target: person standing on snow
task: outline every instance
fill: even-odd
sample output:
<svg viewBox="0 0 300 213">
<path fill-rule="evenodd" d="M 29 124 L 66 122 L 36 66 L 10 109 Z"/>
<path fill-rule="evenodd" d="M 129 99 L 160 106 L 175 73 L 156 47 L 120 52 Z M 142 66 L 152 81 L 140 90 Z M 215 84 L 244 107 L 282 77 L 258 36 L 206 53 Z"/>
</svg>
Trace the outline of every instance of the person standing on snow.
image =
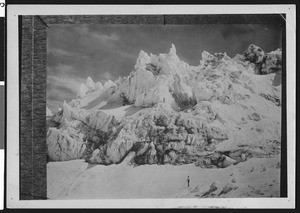
<svg viewBox="0 0 300 213">
<path fill-rule="evenodd" d="M 187 184 L 189 188 L 190 179 L 188 175 L 187 180 Z"/>
</svg>

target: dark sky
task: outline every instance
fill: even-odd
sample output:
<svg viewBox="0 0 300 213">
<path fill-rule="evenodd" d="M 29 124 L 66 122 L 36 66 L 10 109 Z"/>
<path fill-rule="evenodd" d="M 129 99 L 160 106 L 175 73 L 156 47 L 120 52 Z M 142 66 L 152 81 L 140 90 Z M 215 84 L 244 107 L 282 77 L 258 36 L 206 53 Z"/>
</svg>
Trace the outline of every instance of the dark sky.
<svg viewBox="0 0 300 213">
<path fill-rule="evenodd" d="M 140 50 L 150 53 L 156 54 L 169 52 L 172 42 L 176 47 L 178 56 L 182 60 L 191 65 L 198 66 L 201 59 L 201 54 L 204 50 L 211 53 L 222 52 L 226 52 L 230 57 L 234 57 L 237 53 L 241 53 L 252 43 L 259 46 L 266 52 L 281 48 L 281 31 L 279 27 L 275 25 L 261 25 L 253 24 L 235 25 L 231 24 L 221 25 L 117 25 L 85 25 L 81 24 L 73 25 L 50 25 L 47 32 L 47 104 L 51 110 L 55 111 L 62 106 L 63 100 L 69 101 L 75 97 L 81 82 L 85 82 L 85 80 L 89 75 L 95 82 L 100 81 L 103 83 L 109 79 L 114 81 L 120 76 L 127 76 L 133 69 Z"/>
</svg>

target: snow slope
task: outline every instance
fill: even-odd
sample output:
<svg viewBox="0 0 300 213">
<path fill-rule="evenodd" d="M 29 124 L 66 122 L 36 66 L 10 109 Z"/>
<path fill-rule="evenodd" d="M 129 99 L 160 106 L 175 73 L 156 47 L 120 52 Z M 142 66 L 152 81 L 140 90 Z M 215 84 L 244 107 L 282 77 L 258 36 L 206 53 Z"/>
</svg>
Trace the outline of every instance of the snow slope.
<svg viewBox="0 0 300 213">
<path fill-rule="evenodd" d="M 132 198 L 194 198 L 217 197 L 229 197 L 233 198 L 240 197 L 279 197 L 279 181 L 280 167 L 278 166 L 279 158 L 273 158 L 251 159 L 235 166 L 231 166 L 223 169 L 203 169 L 191 164 L 177 166 L 169 165 L 146 165 L 134 167 L 126 164 L 119 164 L 107 166 L 86 163 L 82 160 L 78 160 L 61 162 L 52 162 L 48 164 L 47 169 L 48 178 L 47 182 L 48 196 L 51 199 L 89 199 L 100 198 L 104 199 L 115 198 L 123 199 Z M 223 189 L 227 184 L 232 184 L 236 189 L 232 190 L 225 194 L 218 196 Z M 213 192 L 205 196 L 203 196 L 215 181 L 217 189 Z M 190 187 L 187 187 L 186 179 L 189 174 L 191 180 Z"/>
</svg>

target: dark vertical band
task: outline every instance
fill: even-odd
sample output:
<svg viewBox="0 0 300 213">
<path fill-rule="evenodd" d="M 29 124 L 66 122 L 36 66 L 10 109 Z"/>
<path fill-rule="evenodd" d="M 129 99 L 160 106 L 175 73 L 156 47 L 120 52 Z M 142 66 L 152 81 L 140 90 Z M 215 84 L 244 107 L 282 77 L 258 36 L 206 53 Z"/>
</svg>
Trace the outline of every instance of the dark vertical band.
<svg viewBox="0 0 300 213">
<path fill-rule="evenodd" d="M 20 200 L 42 199 L 46 199 L 47 194 L 46 185 L 46 145 L 45 141 L 46 135 L 46 123 L 45 119 L 46 113 L 46 33 L 46 27 L 38 17 L 34 16 L 24 16 L 18 20 L 22 23 L 21 37 L 21 50 L 20 54 L 21 58 L 20 81 L 20 165 Z"/>
<path fill-rule="evenodd" d="M 5 19 L 4 17 L 0 17 L 0 51 L 1 49 L 0 54 L 0 81 L 4 81 L 4 76 L 5 64 L 4 59 L 5 47 L 4 43 L 6 42 L 4 42 L 5 36 Z"/>
<path fill-rule="evenodd" d="M 282 29 L 282 96 L 281 127 L 281 160 L 280 181 L 280 197 L 287 197 L 287 113 L 286 99 L 287 97 L 286 88 L 287 84 L 286 77 L 287 73 L 286 64 L 286 23 L 282 21 L 281 25 Z M 285 14 L 282 14 L 282 19 L 285 19 Z"/>
</svg>

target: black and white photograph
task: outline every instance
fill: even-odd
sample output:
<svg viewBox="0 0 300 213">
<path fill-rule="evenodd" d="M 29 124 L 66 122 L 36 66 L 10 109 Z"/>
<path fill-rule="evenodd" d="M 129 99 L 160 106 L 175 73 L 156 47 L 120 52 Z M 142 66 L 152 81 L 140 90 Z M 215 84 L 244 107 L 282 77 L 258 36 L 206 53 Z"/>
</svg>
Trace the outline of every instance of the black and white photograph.
<svg viewBox="0 0 300 213">
<path fill-rule="evenodd" d="M 291 26 L 285 13 L 229 14 L 162 13 L 149 14 L 115 14 L 83 15 L 57 14 L 53 15 L 27 14 L 18 16 L 19 100 L 19 113 L 20 127 L 18 148 L 20 155 L 14 157 L 20 161 L 17 198 L 21 200 L 40 200 L 44 202 L 73 200 L 78 203 L 85 200 L 127 200 L 133 203 L 135 199 L 164 201 L 172 199 L 174 207 L 179 200 L 193 200 L 196 206 L 214 198 L 215 206 L 219 206 L 215 199 L 256 198 L 258 203 L 263 198 L 290 198 L 288 166 L 296 163 L 288 161 L 289 149 L 294 146 L 294 138 L 287 134 L 287 108 L 288 72 L 295 73 L 294 66 L 286 64 L 290 38 L 285 35 Z"/>
<path fill-rule="evenodd" d="M 72 198 L 139 198 L 228 197 L 279 197 L 280 157 L 281 144 L 282 30 L 280 26 L 255 24 L 187 25 L 64 25 L 49 26 L 47 33 L 47 152 L 49 159 L 47 166 L 47 190 L 49 198 L 57 199 Z"/>
</svg>

